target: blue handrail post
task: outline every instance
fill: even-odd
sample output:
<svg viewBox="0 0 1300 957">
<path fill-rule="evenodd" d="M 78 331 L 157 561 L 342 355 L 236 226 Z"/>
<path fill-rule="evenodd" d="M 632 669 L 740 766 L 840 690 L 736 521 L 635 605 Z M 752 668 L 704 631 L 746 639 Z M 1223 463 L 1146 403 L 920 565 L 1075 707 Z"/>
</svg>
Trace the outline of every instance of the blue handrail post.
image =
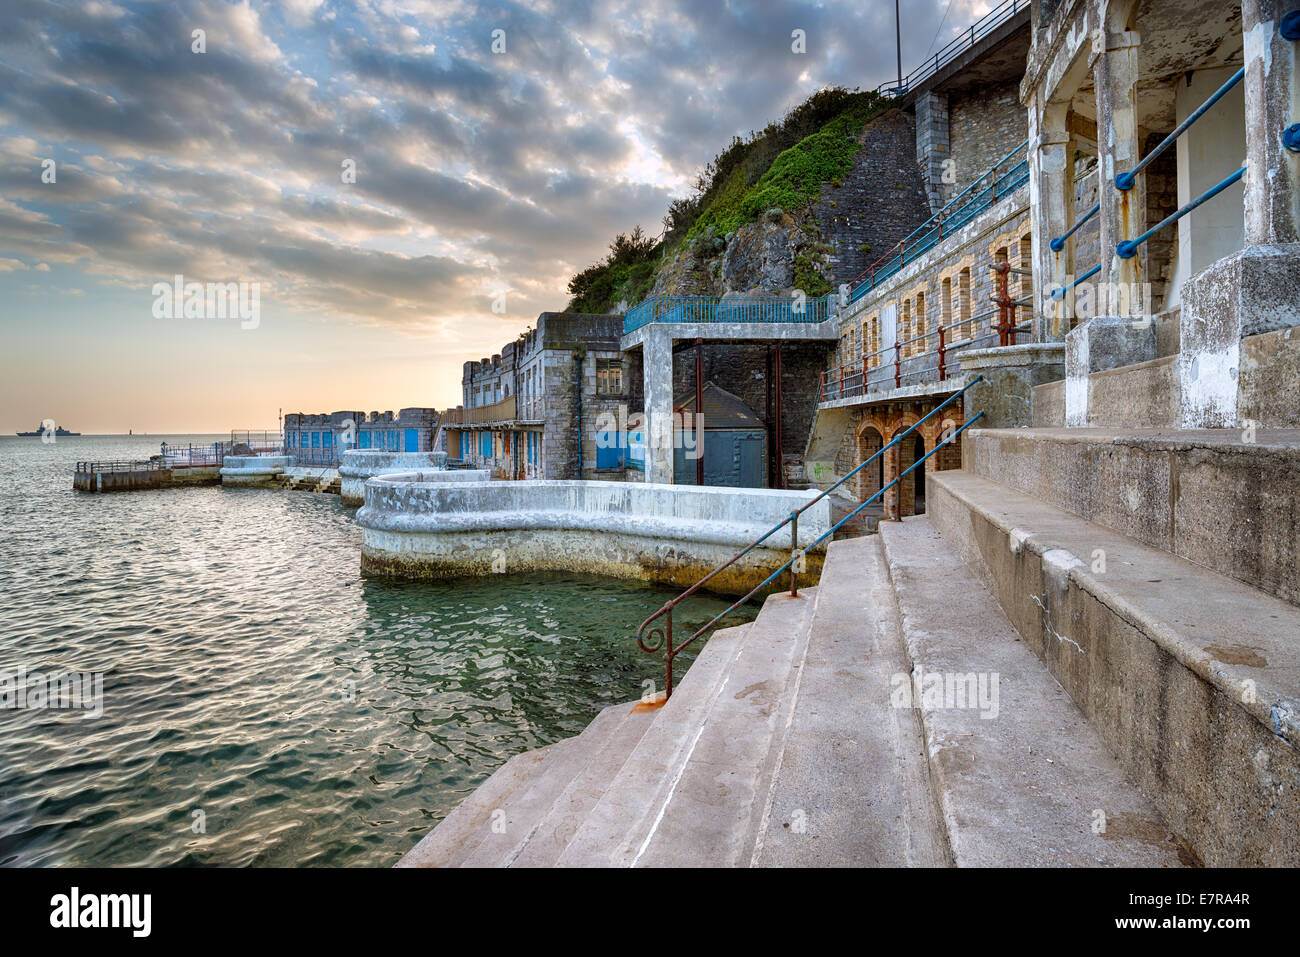
<svg viewBox="0 0 1300 957">
<path fill-rule="evenodd" d="M 1237 71 L 1213 94 L 1167 136 L 1145 157 L 1131 171 L 1119 174 L 1115 178 L 1115 186 L 1122 191 L 1131 190 L 1135 184 L 1137 174 L 1143 170 L 1192 125 L 1245 77 L 1245 70 L 1244 66 Z"/>
</svg>

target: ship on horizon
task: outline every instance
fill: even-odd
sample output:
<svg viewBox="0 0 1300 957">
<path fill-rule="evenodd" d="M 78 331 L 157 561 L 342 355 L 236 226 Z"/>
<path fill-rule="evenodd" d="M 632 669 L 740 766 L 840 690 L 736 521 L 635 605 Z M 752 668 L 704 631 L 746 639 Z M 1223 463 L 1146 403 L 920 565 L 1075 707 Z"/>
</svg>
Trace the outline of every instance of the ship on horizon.
<svg viewBox="0 0 1300 957">
<path fill-rule="evenodd" d="M 34 431 L 15 433 L 20 437 L 40 437 L 49 434 L 43 423 Z M 80 436 L 82 433 L 69 431 L 61 426 L 57 426 L 53 433 L 56 437 L 73 436 Z"/>
</svg>

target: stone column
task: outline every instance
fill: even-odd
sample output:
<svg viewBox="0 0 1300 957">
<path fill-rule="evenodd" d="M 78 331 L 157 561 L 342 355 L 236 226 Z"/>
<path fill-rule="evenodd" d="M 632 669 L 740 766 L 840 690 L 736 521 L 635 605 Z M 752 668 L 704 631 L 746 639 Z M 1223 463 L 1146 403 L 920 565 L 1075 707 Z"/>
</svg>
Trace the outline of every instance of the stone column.
<svg viewBox="0 0 1300 957">
<path fill-rule="evenodd" d="M 1131 190 L 1118 190 L 1114 184 L 1117 175 L 1131 170 L 1141 160 L 1136 93 L 1139 74 L 1138 56 L 1141 38 L 1136 31 L 1108 32 L 1094 42 L 1094 76 L 1098 116 L 1099 183 L 1101 264 L 1100 283 L 1103 289 L 1113 289 L 1118 283 L 1129 287 L 1140 281 L 1141 254 L 1125 259 L 1115 253 L 1117 245 L 1140 234 L 1145 209 L 1143 179 L 1140 175 Z M 1136 315 L 1129 296 L 1098 310 L 1103 315 Z"/>
<path fill-rule="evenodd" d="M 673 480 L 673 375 L 672 334 L 666 323 L 653 323 L 648 326 L 642 348 L 643 363 L 646 452 L 646 479 L 648 483 L 671 484 Z"/>
<path fill-rule="evenodd" d="M 1031 110 L 1030 119 L 1031 150 L 1030 155 L 1030 207 L 1034 222 L 1034 286 L 1038 294 L 1039 308 L 1033 311 L 1033 337 L 1036 342 L 1062 341 L 1069 328 L 1069 306 L 1073 298 L 1068 292 L 1061 302 L 1052 298 L 1053 290 L 1064 287 L 1073 273 L 1073 241 L 1065 240 L 1059 249 L 1052 249 L 1051 242 L 1064 234 L 1074 222 L 1073 141 L 1065 127 L 1067 105 L 1048 107 L 1040 117 Z"/>
<path fill-rule="evenodd" d="M 1181 294 L 1179 371 L 1181 427 L 1191 429 L 1238 427 L 1241 338 L 1295 326 L 1300 298 L 1300 154 L 1285 149 L 1283 131 L 1300 120 L 1300 94 L 1296 72 L 1297 43 L 1281 34 L 1282 21 L 1292 3 L 1281 0 L 1241 0 L 1245 64 L 1244 97 L 1247 168 L 1244 192 L 1244 250 L 1213 263 L 1185 283 Z"/>
<path fill-rule="evenodd" d="M 1300 43 L 1285 38 L 1279 29 L 1284 15 L 1296 8 L 1293 0 L 1242 0 L 1242 22 L 1245 51 L 1245 121 L 1248 170 L 1245 179 L 1245 245 L 1300 243 L 1300 153 L 1290 151 L 1283 145 L 1282 132 L 1300 121 L 1300 84 L 1297 80 L 1296 60 Z"/>
<path fill-rule="evenodd" d="M 947 95 L 928 92 L 918 96 L 915 106 L 916 138 L 916 156 L 923 175 L 932 213 L 937 213 L 948 199 L 943 180 L 944 163 L 951 160 L 948 104 Z"/>
</svg>

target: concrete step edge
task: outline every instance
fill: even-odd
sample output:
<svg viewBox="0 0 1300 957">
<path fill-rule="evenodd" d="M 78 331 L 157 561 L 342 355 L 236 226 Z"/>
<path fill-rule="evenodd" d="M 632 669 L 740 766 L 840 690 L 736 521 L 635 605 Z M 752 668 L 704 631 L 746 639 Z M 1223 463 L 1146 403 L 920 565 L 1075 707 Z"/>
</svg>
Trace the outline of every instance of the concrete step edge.
<svg viewBox="0 0 1300 957">
<path fill-rule="evenodd" d="M 1272 614 L 1296 622 L 1295 634 L 1300 634 L 1300 609 L 1270 594 L 1102 526 L 1021 493 L 1009 490 L 982 476 L 956 471 L 935 473 L 933 479 L 968 508 L 979 512 L 1020 548 L 1029 549 L 1048 567 L 1053 568 L 1143 633 L 1187 668 L 1222 692 L 1272 733 L 1281 737 L 1294 747 L 1300 747 L 1300 684 L 1278 687 L 1267 679 L 1267 670 L 1224 662 L 1209 656 L 1196 640 L 1160 616 L 1151 613 L 1140 602 L 1130 600 L 1070 548 L 1051 537 L 1013 523 L 984 503 L 987 498 L 1049 510 L 1090 528 L 1090 533 L 1103 545 L 1110 539 L 1123 539 L 1130 549 L 1148 552 L 1184 567 L 1187 578 L 1198 579 L 1206 586 L 1250 595 L 1249 602 L 1258 603 L 1260 614 Z M 1284 654 L 1289 650 L 1280 642 L 1276 649 L 1267 647 L 1263 651 Z M 1251 687 L 1252 695 L 1242 695 L 1244 687 Z"/>
<path fill-rule="evenodd" d="M 397 862 L 396 867 L 438 867 L 453 866 L 467 851 L 465 842 L 475 840 L 484 821 L 488 820 L 495 809 L 539 767 L 545 762 L 547 748 L 541 748 L 519 754 L 510 758 L 462 801 Z"/>
<path fill-rule="evenodd" d="M 1130 781 L 1093 728 L 1038 657 L 1019 638 L 997 603 L 925 515 L 882 526 L 881 536 L 891 582 L 897 595 L 912 674 L 945 672 L 945 666 L 967 672 L 974 647 L 980 663 L 992 666 L 1013 701 L 993 721 L 985 721 L 971 709 L 916 701 L 926 737 L 930 770 L 954 862 L 959 866 L 1094 866 L 1177 866 L 1195 861 L 1168 829 L 1155 805 Z M 946 618 L 937 589 L 941 584 L 961 605 L 960 619 Z M 1099 833 L 1089 826 L 1098 807 L 1113 828 Z M 1140 821 L 1133 833 L 1124 833 L 1119 822 Z"/>
<path fill-rule="evenodd" d="M 773 738 L 778 733 L 781 707 L 788 697 L 790 684 L 819 590 L 807 587 L 794 599 L 784 592 L 769 596 L 723 681 L 689 741 L 668 770 L 669 787 L 658 790 L 654 802 L 620 851 L 621 861 L 631 866 L 662 866 L 686 863 L 718 866 L 748 864 L 773 760 Z M 715 794 L 720 767 L 715 761 L 719 748 L 727 757 L 728 774 L 740 775 L 728 785 L 730 797 L 723 805 L 712 805 L 702 814 L 688 810 L 699 792 Z M 765 713 L 761 687 L 770 675 L 780 676 L 773 708 Z M 751 796 L 740 817 L 733 813 L 746 794 Z M 707 859 L 697 856 L 707 849 Z M 752 718 L 762 715 L 759 725 Z M 705 836 L 712 842 L 704 848 Z"/>
</svg>

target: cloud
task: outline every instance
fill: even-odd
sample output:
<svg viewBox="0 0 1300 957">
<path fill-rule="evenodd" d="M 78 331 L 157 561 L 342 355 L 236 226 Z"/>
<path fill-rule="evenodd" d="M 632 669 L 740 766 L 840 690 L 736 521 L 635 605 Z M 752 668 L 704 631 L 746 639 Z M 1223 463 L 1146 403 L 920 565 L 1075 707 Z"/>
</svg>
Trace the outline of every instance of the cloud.
<svg viewBox="0 0 1300 957">
<path fill-rule="evenodd" d="M 460 322 L 496 322 L 488 307 L 493 290 L 509 289 L 511 318 L 565 305 L 567 276 L 601 257 L 612 235 L 638 224 L 655 233 L 669 202 L 732 136 L 761 128 L 823 85 L 873 87 L 892 75 L 893 8 L 887 1 L 699 3 L 692 0 L 472 4 L 458 0 L 348 0 L 101 2 L 77 5 L 32 0 L 0 9 L 0 272 L 52 263 L 116 285 L 143 287 L 177 272 L 203 280 L 264 280 L 281 306 L 337 320 L 383 324 L 451 337 Z M 909 3 L 905 59 L 919 58 L 939 25 L 945 0 Z M 978 0 L 955 0 L 938 45 L 977 12 Z M 790 34 L 796 27 L 807 33 L 807 54 L 792 52 Z M 57 183 L 40 182 L 43 158 L 57 160 Z M 205 29 L 207 53 L 191 53 L 191 31 Z M 493 30 L 504 30 L 505 53 L 493 53 Z M 355 161 L 356 182 L 344 182 L 343 161 Z"/>
</svg>

